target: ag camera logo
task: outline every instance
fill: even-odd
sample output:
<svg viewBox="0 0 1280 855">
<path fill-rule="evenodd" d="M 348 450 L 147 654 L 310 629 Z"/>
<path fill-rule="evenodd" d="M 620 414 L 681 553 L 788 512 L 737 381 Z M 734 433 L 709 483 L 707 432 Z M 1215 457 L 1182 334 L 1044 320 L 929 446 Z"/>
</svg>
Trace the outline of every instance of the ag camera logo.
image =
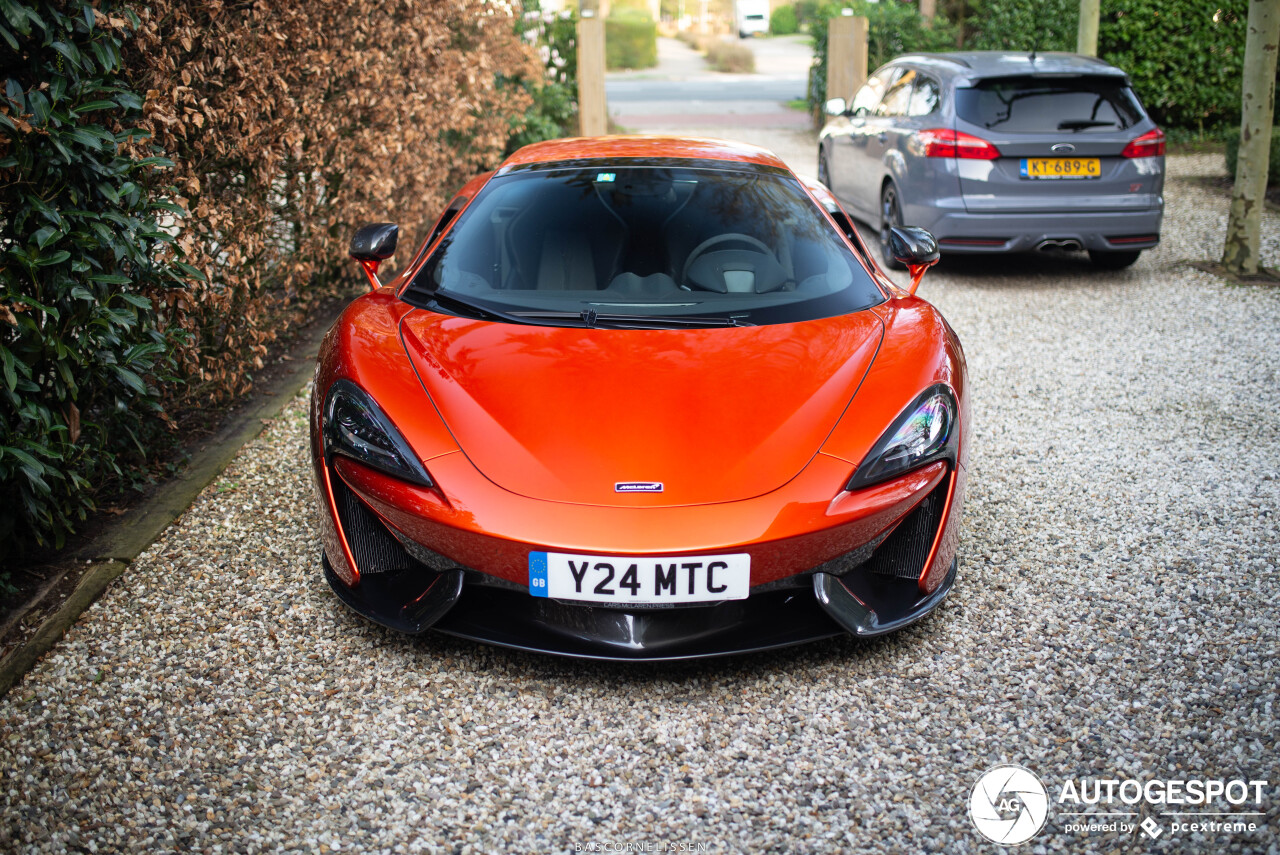
<svg viewBox="0 0 1280 855">
<path fill-rule="evenodd" d="M 1048 796 L 1044 785 L 1034 773 L 1024 767 L 1013 764 L 1003 764 L 986 771 L 974 786 L 969 799 L 969 815 L 974 825 L 981 834 L 993 842 L 1003 845 L 1017 845 L 1034 837 L 1044 826 L 1048 813 Z"/>
</svg>

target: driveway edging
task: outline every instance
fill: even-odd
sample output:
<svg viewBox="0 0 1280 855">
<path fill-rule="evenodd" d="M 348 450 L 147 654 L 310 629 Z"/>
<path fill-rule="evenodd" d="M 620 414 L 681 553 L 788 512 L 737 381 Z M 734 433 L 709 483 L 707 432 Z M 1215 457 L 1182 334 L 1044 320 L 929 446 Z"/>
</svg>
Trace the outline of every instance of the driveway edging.
<svg viewBox="0 0 1280 855">
<path fill-rule="evenodd" d="M 139 555 L 155 541 L 165 529 L 190 507 L 200 493 L 224 471 L 245 445 L 257 437 L 310 380 L 321 342 L 331 323 L 318 324 L 286 352 L 293 365 L 263 389 L 257 401 L 235 417 L 194 454 L 183 472 L 159 488 L 154 494 L 107 526 L 100 535 L 70 556 L 75 563 L 89 565 L 70 596 L 41 625 L 33 635 L 0 660 L 0 697 L 4 696 L 44 654 L 51 650 L 85 610 L 96 601 Z M 28 613 L 41 607 L 52 591 L 27 606 Z"/>
</svg>

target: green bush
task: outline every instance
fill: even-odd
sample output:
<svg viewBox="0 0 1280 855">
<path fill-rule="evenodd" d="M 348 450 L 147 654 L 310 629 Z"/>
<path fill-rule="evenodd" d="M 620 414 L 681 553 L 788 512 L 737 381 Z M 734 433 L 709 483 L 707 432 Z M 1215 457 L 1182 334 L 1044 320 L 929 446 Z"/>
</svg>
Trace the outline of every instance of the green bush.
<svg viewBox="0 0 1280 855">
<path fill-rule="evenodd" d="M 1270 145 L 1270 152 L 1268 174 L 1268 186 L 1280 186 L 1280 127 L 1273 127 Z M 1240 142 L 1239 133 L 1227 136 L 1225 148 L 1226 165 L 1229 176 L 1234 180 L 1236 172 Z"/>
<path fill-rule="evenodd" d="M 1162 126 L 1201 130 L 1239 125 L 1248 0 L 1226 0 L 1210 5 L 1192 0 L 1127 0 L 1104 4 L 1099 29 L 1099 55 L 1129 73 L 1135 89 L 1154 120 Z"/>
<path fill-rule="evenodd" d="M 82 0 L 4 0 L 0 20 L 0 76 L 5 90 L 0 105 L 0 248 L 0 567 L 33 543 L 57 546 L 93 505 L 93 490 L 121 473 L 121 461 L 130 454 L 142 459 L 163 418 L 159 392 L 172 369 L 172 353 L 183 334 L 163 324 L 157 312 L 169 287 L 195 272 L 172 259 L 171 239 L 159 222 L 173 223 L 183 210 L 162 200 L 158 173 L 172 164 L 146 150 L 145 134 L 130 126 L 142 117 L 143 98 L 120 80 L 122 43 L 139 20 L 113 3 Z"/>
<path fill-rule="evenodd" d="M 1099 57 L 1125 70 L 1152 118 L 1167 129 L 1183 129 L 1200 133 L 1231 127 L 1239 122 L 1240 90 L 1248 0 L 1227 0 L 1209 5 L 1197 0 L 1114 0 L 1104 4 L 1099 26 Z M 870 5 L 861 1 L 852 4 L 856 13 L 870 18 L 870 71 L 902 52 L 955 50 L 958 27 L 964 32 L 964 50 L 1075 51 L 1079 4 L 1074 0 L 987 0 L 946 6 L 952 12 L 973 10 L 958 21 L 935 20 L 932 28 L 923 24 L 913 5 L 892 0 Z M 809 101 L 816 107 L 825 96 L 827 19 L 839 14 L 839 6 L 828 3 L 821 7 L 811 29 L 815 39 L 815 64 L 811 74 Z"/>
<path fill-rule="evenodd" d="M 1129 73 L 1134 87 L 1153 119 L 1164 127 L 1194 130 L 1238 124 L 1247 0 L 1226 0 L 1208 7 L 1195 0 L 1117 0 L 1104 5 L 1099 25 L 1099 56 Z M 966 42 L 966 48 L 998 50 L 1075 50 L 1078 3 L 1073 0 L 985 0 L 973 34 Z"/>
<path fill-rule="evenodd" d="M 817 18 L 820 4 L 817 0 L 796 0 L 793 7 L 797 21 L 798 28 L 802 30 L 809 30 Z"/>
<path fill-rule="evenodd" d="M 900 54 L 918 52 L 934 52 L 955 50 L 956 28 L 942 17 L 935 18 L 931 25 L 922 18 L 914 5 L 887 0 L 878 3 L 856 0 L 852 5 L 855 14 L 868 17 L 868 72 L 872 71 Z M 821 6 L 810 30 L 814 40 L 814 63 L 810 71 L 808 100 L 812 110 L 818 111 L 826 98 L 827 38 L 830 18 L 839 16 L 841 7 L 829 3 Z"/>
<path fill-rule="evenodd" d="M 646 14 L 630 9 L 620 9 L 605 20 L 605 36 L 606 66 L 610 69 L 642 69 L 657 66 L 657 26 Z"/>
<path fill-rule="evenodd" d="M 788 35 L 796 33 L 798 29 L 798 22 L 795 8 L 790 5 L 782 5 L 773 10 L 770 19 L 770 32 L 774 35 Z"/>
<path fill-rule="evenodd" d="M 522 116 L 514 117 L 504 152 L 504 157 L 525 145 L 545 140 L 576 135 L 578 128 L 576 57 L 576 15 L 572 13 L 560 15 L 543 15 L 536 0 L 526 0 L 524 15 L 518 19 L 517 31 L 525 40 L 536 44 L 543 60 L 543 75 L 541 81 L 522 78 L 513 82 L 532 96 L 532 103 Z"/>
</svg>

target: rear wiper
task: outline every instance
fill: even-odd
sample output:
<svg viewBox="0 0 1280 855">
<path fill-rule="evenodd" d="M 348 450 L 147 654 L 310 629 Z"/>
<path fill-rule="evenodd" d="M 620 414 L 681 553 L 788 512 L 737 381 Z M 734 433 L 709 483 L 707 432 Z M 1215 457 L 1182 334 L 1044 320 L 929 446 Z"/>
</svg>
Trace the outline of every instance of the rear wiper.
<svg viewBox="0 0 1280 855">
<path fill-rule="evenodd" d="M 534 322 L 519 315 L 492 309 L 453 295 L 437 291 L 430 294 L 431 302 L 453 313 L 484 320 L 501 321 L 526 325 Z"/>
<path fill-rule="evenodd" d="M 1059 123 L 1058 130 L 1080 130 L 1088 128 L 1115 125 L 1115 121 L 1085 120 L 1068 120 Z"/>
<path fill-rule="evenodd" d="M 634 314 L 602 313 L 589 309 L 580 312 L 558 311 L 531 311 L 514 313 L 520 317 L 531 320 L 576 320 L 586 327 L 605 327 L 621 329 L 669 329 L 723 327 L 742 327 L 755 325 L 741 319 L 727 316 L 663 316 Z"/>
</svg>

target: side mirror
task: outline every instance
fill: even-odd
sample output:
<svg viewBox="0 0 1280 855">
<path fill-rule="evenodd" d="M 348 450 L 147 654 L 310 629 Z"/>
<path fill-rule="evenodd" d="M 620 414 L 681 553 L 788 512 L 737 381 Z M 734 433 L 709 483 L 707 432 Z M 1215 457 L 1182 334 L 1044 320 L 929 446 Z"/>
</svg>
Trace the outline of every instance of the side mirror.
<svg viewBox="0 0 1280 855">
<path fill-rule="evenodd" d="M 912 279 L 909 293 L 914 295 L 925 272 L 939 260 L 940 255 L 937 242 L 930 232 L 922 228 L 902 226 L 890 228 L 889 245 L 890 253 L 894 260 L 907 266 Z"/>
<path fill-rule="evenodd" d="M 398 225 L 391 223 L 376 223 L 363 226 L 357 230 L 350 243 L 349 253 L 352 258 L 360 262 L 374 290 L 382 286 L 376 274 L 381 262 L 394 254 L 398 240 Z"/>
<path fill-rule="evenodd" d="M 825 102 L 824 109 L 826 113 L 831 116 L 836 116 L 845 115 L 847 111 L 847 105 L 845 99 L 841 98 L 834 98 Z"/>
</svg>

